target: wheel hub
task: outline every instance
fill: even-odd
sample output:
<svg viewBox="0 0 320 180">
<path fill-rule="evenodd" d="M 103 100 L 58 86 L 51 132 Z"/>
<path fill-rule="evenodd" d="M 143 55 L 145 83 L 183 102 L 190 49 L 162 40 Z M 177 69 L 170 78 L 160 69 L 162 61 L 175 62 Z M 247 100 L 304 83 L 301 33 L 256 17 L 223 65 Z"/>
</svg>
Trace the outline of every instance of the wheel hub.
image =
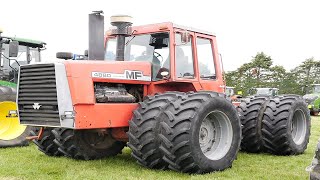
<svg viewBox="0 0 320 180">
<path fill-rule="evenodd" d="M 231 123 L 229 119 L 226 115 L 226 114 L 220 111 L 214 111 L 207 114 L 207 115 L 202 122 L 202 123 L 199 130 L 199 143 L 203 154 L 210 159 L 215 160 L 222 158 L 229 150 L 231 146 L 233 131 L 232 133 L 232 128 Z"/>
<path fill-rule="evenodd" d="M 211 123 L 206 120 L 206 121 L 202 123 L 200 130 L 199 137 L 200 147 L 206 151 L 209 151 L 211 148 L 212 144 L 215 140 L 215 129 Z"/>
<path fill-rule="evenodd" d="M 295 111 L 292 119 L 291 130 L 292 138 L 295 144 L 296 143 L 298 145 L 302 144 L 304 141 L 307 131 L 307 122 L 306 117 L 302 110 L 299 109 Z"/>
</svg>

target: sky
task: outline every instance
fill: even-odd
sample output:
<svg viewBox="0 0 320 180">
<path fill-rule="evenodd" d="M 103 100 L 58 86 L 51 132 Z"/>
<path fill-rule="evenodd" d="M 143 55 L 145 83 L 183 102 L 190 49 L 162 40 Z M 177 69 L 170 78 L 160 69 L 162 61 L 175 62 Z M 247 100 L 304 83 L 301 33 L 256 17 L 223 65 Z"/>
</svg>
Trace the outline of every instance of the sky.
<svg viewBox="0 0 320 180">
<path fill-rule="evenodd" d="M 170 21 L 180 25 L 188 26 L 213 32 L 217 35 L 218 49 L 223 58 L 224 67 L 225 71 L 235 70 L 243 64 L 249 62 L 259 51 L 271 56 L 275 65 L 283 65 L 287 71 L 297 66 L 306 59 L 313 57 L 320 61 L 320 10 L 320 1 L 316 0 L 224 0 L 181 1 L 163 0 L 159 1 L 141 0 L 134 1 L 130 0 L 114 1 L 101 0 L 79 1 L 56 0 L 52 1 L 36 0 L 12 0 L 1 2 L 0 19 L 0 26 L 4 31 L 3 35 L 30 38 L 47 42 L 47 50 L 43 52 L 42 60 L 47 61 L 56 61 L 55 52 L 65 51 L 82 54 L 88 46 L 88 14 L 95 10 L 104 10 L 106 29 L 110 24 L 109 17 L 118 14 L 126 14 L 133 17 L 133 25 L 151 24 Z"/>
</svg>

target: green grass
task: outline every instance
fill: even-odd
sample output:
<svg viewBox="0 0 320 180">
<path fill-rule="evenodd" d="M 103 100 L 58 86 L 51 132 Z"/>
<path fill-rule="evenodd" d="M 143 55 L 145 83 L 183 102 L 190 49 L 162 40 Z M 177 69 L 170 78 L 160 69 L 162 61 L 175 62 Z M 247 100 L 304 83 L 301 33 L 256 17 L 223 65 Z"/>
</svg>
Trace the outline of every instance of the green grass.
<svg viewBox="0 0 320 180">
<path fill-rule="evenodd" d="M 121 155 L 111 158 L 101 160 L 89 161 L 80 161 L 71 159 L 64 157 L 49 157 L 38 151 L 34 144 L 28 147 L 0 149 L 0 179 L 14 180 L 15 179 L 92 179 L 207 179 L 280 179 L 308 179 L 308 174 L 304 169 L 311 163 L 316 145 L 317 140 L 320 136 L 320 117 L 312 117 L 312 128 L 310 141 L 308 148 L 304 154 L 296 156 L 275 156 L 267 154 L 249 154 L 240 152 L 237 159 L 233 162 L 233 167 L 222 172 L 218 172 L 202 175 L 191 175 L 170 171 L 152 170 L 139 166 L 130 155 L 130 149 L 126 148 Z"/>
</svg>

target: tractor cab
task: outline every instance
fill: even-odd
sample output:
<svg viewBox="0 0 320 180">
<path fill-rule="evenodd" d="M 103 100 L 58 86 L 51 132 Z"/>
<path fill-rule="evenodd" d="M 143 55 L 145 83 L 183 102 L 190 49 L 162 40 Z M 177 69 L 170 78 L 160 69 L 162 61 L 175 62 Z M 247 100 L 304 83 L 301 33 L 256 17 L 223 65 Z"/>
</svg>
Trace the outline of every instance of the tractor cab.
<svg viewBox="0 0 320 180">
<path fill-rule="evenodd" d="M 233 97 L 231 96 L 235 95 L 234 87 L 227 86 L 226 89 L 226 91 L 225 92 L 227 97 Z"/>
<path fill-rule="evenodd" d="M 252 88 L 250 89 L 248 94 L 252 96 L 257 95 L 270 96 L 274 96 L 278 95 L 279 88 L 278 90 L 278 88 Z"/>
<path fill-rule="evenodd" d="M 303 98 L 306 102 L 308 105 L 309 110 L 312 115 L 318 115 L 320 110 L 320 84 L 312 84 L 311 86 L 307 88 L 307 94 L 304 95 Z"/>
<path fill-rule="evenodd" d="M 12 82 L 16 83 L 17 81 L 19 66 L 22 65 L 39 62 L 41 61 L 41 57 L 40 52 L 45 49 L 46 43 L 39 41 L 32 40 L 28 39 L 13 37 L 9 37 L 1 36 L 0 32 L 0 54 L 1 52 L 0 61 L 0 80 Z"/>
<path fill-rule="evenodd" d="M 216 43 L 215 35 L 209 32 L 204 31 L 188 27 L 178 25 L 170 22 L 140 26 L 127 26 L 127 31 L 119 33 L 120 30 L 112 28 L 106 32 L 105 41 L 105 51 L 104 60 L 110 62 L 120 61 L 123 62 L 148 62 L 151 66 L 151 81 L 156 82 L 157 86 L 162 85 L 167 86 L 170 81 L 170 87 L 174 86 L 182 91 L 213 90 L 219 92 L 224 92 L 224 82 L 222 76 L 221 62 L 218 55 Z M 183 89 L 179 86 L 187 82 L 189 86 L 183 85 Z M 89 54 L 90 57 L 90 49 Z"/>
<path fill-rule="evenodd" d="M 320 84 L 312 84 L 310 88 L 307 88 L 307 94 L 320 94 Z"/>
</svg>

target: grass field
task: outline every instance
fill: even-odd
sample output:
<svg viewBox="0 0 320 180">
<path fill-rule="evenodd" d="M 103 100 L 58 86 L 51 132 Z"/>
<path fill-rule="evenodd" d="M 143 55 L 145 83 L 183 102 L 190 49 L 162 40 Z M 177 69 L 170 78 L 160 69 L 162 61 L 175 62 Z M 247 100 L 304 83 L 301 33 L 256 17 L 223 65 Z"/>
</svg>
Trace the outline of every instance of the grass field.
<svg viewBox="0 0 320 180">
<path fill-rule="evenodd" d="M 179 173 L 171 171 L 152 170 L 139 166 L 130 155 L 130 149 L 125 148 L 122 154 L 115 157 L 101 160 L 89 161 L 80 161 L 62 157 L 57 158 L 53 157 L 49 157 L 38 151 L 34 144 L 28 147 L 16 148 L 0 149 L 0 179 L 12 180 L 17 179 L 207 179 L 282 179 L 308 179 L 308 173 L 304 170 L 311 162 L 316 144 L 317 140 L 320 136 L 320 117 L 312 117 L 312 124 L 311 138 L 307 150 L 304 154 L 296 156 L 274 156 L 266 154 L 249 154 L 240 152 L 231 169 L 226 170 L 222 172 L 218 172 L 202 175 L 191 175 Z"/>
</svg>

